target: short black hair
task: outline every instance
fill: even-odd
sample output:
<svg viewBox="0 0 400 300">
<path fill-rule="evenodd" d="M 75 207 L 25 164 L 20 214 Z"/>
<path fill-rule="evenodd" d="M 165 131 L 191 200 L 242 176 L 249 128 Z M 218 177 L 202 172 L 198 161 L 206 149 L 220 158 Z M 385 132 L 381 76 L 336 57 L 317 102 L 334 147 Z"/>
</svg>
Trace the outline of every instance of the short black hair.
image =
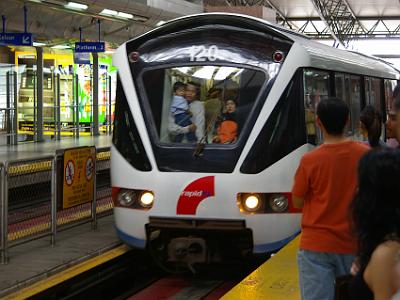
<svg viewBox="0 0 400 300">
<path fill-rule="evenodd" d="M 228 101 L 230 101 L 234 102 L 234 103 L 237 107 L 238 104 L 236 99 L 229 98 L 229 99 L 224 100 L 224 105 L 226 105 Z"/>
<path fill-rule="evenodd" d="M 349 113 L 349 109 L 347 104 L 342 100 L 338 98 L 333 97 L 329 97 L 320 101 L 317 107 L 317 115 L 321 121 L 321 122 L 328 133 L 334 135 L 338 135 L 342 134 L 346 125 L 348 119 Z"/>
<path fill-rule="evenodd" d="M 186 84 L 182 82 L 178 81 L 174 83 L 173 88 L 173 92 L 175 92 L 179 89 L 181 88 L 185 88 L 186 86 Z"/>
<path fill-rule="evenodd" d="M 196 91 L 196 95 L 198 96 L 200 95 L 200 91 L 201 85 L 199 83 L 191 81 L 190 81 L 186 83 L 186 86 L 191 85 L 195 87 Z"/>
</svg>

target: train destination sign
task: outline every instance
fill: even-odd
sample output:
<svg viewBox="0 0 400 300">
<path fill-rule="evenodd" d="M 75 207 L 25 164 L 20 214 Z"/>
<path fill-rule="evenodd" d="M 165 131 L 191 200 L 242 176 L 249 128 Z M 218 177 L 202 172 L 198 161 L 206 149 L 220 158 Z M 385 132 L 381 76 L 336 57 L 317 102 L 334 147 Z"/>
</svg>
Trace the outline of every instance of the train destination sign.
<svg viewBox="0 0 400 300">
<path fill-rule="evenodd" d="M 95 167 L 96 151 L 95 147 L 83 147 L 70 149 L 64 151 L 63 194 L 63 209 L 69 208 L 74 206 L 93 201 L 94 193 L 94 177 Z"/>
<path fill-rule="evenodd" d="M 105 43 L 103 42 L 76 42 L 75 45 L 75 52 L 105 52 Z"/>
<path fill-rule="evenodd" d="M 0 45 L 6 45 L 27 46 L 31 46 L 33 45 L 33 41 L 32 34 L 30 33 L 0 33 Z"/>
</svg>

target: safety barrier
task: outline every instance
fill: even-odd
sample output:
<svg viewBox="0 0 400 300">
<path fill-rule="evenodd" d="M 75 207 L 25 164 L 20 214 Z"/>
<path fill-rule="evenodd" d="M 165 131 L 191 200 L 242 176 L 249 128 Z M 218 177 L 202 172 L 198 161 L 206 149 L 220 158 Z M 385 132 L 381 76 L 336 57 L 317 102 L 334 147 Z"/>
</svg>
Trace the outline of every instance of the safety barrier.
<svg viewBox="0 0 400 300">
<path fill-rule="evenodd" d="M 110 177 L 109 173 L 110 165 L 110 148 L 97 148 L 95 165 L 94 180 L 93 201 L 63 209 L 63 189 L 64 175 L 63 150 L 51 156 L 44 156 L 33 159 L 29 159 L 0 162 L 0 203 L 1 207 L 0 248 L 1 263 L 6 264 L 9 259 L 9 249 L 18 245 L 47 236 L 51 237 L 51 245 L 55 245 L 57 232 L 88 222 L 92 222 L 92 229 L 97 230 L 97 218 L 111 214 L 113 206 L 111 196 Z"/>
</svg>

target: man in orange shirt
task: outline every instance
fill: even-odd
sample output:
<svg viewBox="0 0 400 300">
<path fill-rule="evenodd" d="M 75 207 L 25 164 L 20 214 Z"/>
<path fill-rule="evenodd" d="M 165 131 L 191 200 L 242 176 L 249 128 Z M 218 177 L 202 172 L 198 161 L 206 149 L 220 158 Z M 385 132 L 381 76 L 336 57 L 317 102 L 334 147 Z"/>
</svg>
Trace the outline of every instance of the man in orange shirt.
<svg viewBox="0 0 400 300">
<path fill-rule="evenodd" d="M 301 295 L 303 300 L 334 300 L 334 292 L 335 278 L 349 273 L 356 249 L 356 241 L 350 230 L 348 207 L 354 196 L 357 184 L 357 167 L 359 159 L 370 148 L 366 145 L 346 139 L 343 132 L 349 116 L 349 110 L 345 102 L 336 98 L 329 98 L 321 101 L 317 108 L 317 123 L 324 135 L 324 143 L 312 151 L 307 153 L 302 157 L 295 175 L 292 191 L 294 205 L 299 208 L 303 208 L 302 227 L 302 233 L 298 255 L 298 259 Z"/>
</svg>

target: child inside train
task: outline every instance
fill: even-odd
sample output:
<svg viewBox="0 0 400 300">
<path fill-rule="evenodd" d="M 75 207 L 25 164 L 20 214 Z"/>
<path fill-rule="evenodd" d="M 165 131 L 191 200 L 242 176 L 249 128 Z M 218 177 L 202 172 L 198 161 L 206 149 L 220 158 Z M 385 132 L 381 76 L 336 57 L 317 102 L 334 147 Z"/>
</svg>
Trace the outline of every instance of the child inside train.
<svg viewBox="0 0 400 300">
<path fill-rule="evenodd" d="M 173 95 L 171 103 L 170 111 L 174 117 L 175 124 L 180 125 L 178 126 L 184 127 L 188 126 L 192 124 L 191 117 L 192 114 L 189 110 L 189 106 L 187 101 L 184 97 L 185 94 L 186 84 L 179 81 L 174 83 L 173 88 Z M 194 132 L 189 132 L 185 134 L 177 134 L 175 137 L 174 142 L 182 142 L 184 135 L 189 142 L 196 142 L 197 138 Z"/>
<path fill-rule="evenodd" d="M 214 137 L 213 142 L 216 143 L 226 144 L 233 143 L 237 140 L 238 130 L 238 125 L 236 119 L 236 109 L 237 105 L 236 101 L 232 99 L 227 99 L 224 104 L 224 111 L 221 122 L 217 130 L 217 136 Z"/>
</svg>

